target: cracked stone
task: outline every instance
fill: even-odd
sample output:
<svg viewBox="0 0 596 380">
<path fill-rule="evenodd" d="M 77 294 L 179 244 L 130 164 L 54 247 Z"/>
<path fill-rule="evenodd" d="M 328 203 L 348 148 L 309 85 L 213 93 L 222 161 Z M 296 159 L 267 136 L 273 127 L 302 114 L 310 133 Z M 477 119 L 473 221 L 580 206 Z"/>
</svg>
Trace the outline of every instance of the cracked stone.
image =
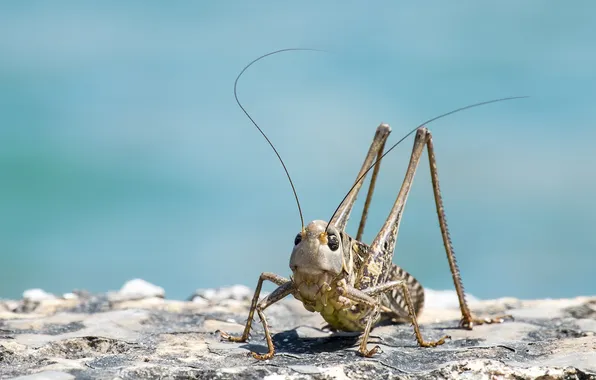
<svg viewBox="0 0 596 380">
<path fill-rule="evenodd" d="M 541 377 L 551 379 L 596 379 L 596 297 L 579 297 L 571 299 L 526 301 L 507 298 L 485 301 L 476 299 L 471 305 L 476 316 L 510 313 L 517 319 L 500 324 L 476 326 L 471 331 L 457 328 L 460 315 L 451 292 L 437 292 L 431 296 L 419 319 L 423 336 L 430 340 L 446 334 L 453 336 L 445 345 L 434 348 L 418 348 L 410 324 L 390 324 L 377 327 L 371 333 L 369 345 L 379 344 L 383 352 L 371 358 L 362 358 L 357 352 L 360 335 L 353 333 L 333 333 L 324 329 L 325 323 L 318 314 L 309 312 L 291 296 L 266 310 L 277 354 L 271 359 L 260 363 L 249 356 L 249 351 L 266 352 L 263 329 L 259 319 L 255 320 L 249 341 L 242 343 L 222 341 L 217 329 L 240 335 L 248 315 L 251 296 L 249 288 L 233 287 L 200 292 L 203 302 L 167 300 L 153 292 L 131 298 L 115 301 L 105 294 L 77 293 L 77 297 L 43 299 L 32 303 L 29 299 L 0 301 L 0 378 L 37 379 L 129 379 L 188 378 L 253 379 L 384 379 L 398 378 L 419 379 L 437 377 L 448 379 L 471 378 L 535 379 Z"/>
</svg>

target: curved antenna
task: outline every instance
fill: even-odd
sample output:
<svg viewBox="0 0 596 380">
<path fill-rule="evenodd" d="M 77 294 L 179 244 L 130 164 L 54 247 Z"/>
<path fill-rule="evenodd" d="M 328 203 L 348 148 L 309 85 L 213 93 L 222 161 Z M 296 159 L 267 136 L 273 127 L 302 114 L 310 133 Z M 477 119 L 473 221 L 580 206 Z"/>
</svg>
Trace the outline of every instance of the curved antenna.
<svg viewBox="0 0 596 380">
<path fill-rule="evenodd" d="M 240 102 L 237 93 L 237 85 L 240 78 L 249 67 L 258 61 L 266 57 L 283 52 L 292 51 L 314 51 L 323 52 L 323 50 L 308 48 L 287 48 L 265 54 L 255 59 L 245 66 L 235 79 L 234 86 L 234 96 L 238 105 L 245 114 L 266 140 L 269 144 L 277 156 L 285 172 L 291 186 L 295 198 L 299 213 L 303 231 L 304 229 L 304 221 L 302 211 L 297 193 L 291 177 L 285 164 L 277 150 L 263 131 L 253 119 Z"/>
<path fill-rule="evenodd" d="M 391 147 L 382 155 L 358 178 L 339 204 L 329 220 L 325 232 L 326 233 L 331 221 L 334 217 L 343 203 L 357 184 L 365 177 L 370 170 L 390 152 L 402 142 L 419 128 L 437 120 L 461 111 L 493 103 L 501 102 L 510 100 L 527 98 L 530 96 L 515 96 L 513 97 L 508 97 L 490 100 L 472 104 L 448 112 L 432 118 L 422 123 L 410 131 Z"/>
</svg>

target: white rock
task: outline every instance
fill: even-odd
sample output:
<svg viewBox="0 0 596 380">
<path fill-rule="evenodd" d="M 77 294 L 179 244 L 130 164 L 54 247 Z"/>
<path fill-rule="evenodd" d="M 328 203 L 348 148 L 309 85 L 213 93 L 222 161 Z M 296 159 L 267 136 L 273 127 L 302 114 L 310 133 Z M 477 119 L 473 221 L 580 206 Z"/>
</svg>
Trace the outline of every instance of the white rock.
<svg viewBox="0 0 596 380">
<path fill-rule="evenodd" d="M 35 302 L 39 302 L 45 300 L 57 299 L 56 298 L 56 296 L 41 289 L 37 288 L 33 289 L 30 289 L 23 292 L 23 299 L 27 301 Z"/>
<path fill-rule="evenodd" d="M 238 300 L 242 300 L 251 297 L 252 293 L 251 289 L 246 286 L 242 285 L 236 285 L 231 287 L 227 288 L 229 291 L 229 297 L 227 298 L 230 298 Z"/>
<path fill-rule="evenodd" d="M 218 288 L 216 289 L 198 289 L 191 297 L 191 301 L 201 303 L 200 299 L 206 300 L 212 302 L 219 302 L 225 300 L 243 300 L 252 297 L 252 290 L 246 286 L 242 285 L 234 285 L 234 286 Z"/>
<path fill-rule="evenodd" d="M 217 296 L 217 290 L 213 289 L 206 289 L 202 290 L 197 290 L 197 293 L 196 291 L 195 295 L 207 300 L 214 300 Z"/>
<path fill-rule="evenodd" d="M 125 283 L 123 287 L 120 289 L 119 294 L 124 297 L 137 298 L 143 298 L 156 297 L 165 298 L 165 291 L 163 288 L 153 284 L 141 279 L 134 279 Z"/>
<path fill-rule="evenodd" d="M 3 303 L 5 307 L 6 310 L 11 311 L 11 312 L 15 310 L 19 307 L 19 303 L 18 301 L 10 300 L 8 301 L 4 301 Z"/>
<path fill-rule="evenodd" d="M 448 309 L 459 308 L 459 301 L 455 290 L 441 290 L 425 289 L 425 307 L 435 309 Z M 480 301 L 477 298 L 470 294 L 466 293 L 466 297 L 465 297 L 469 304 Z"/>
<path fill-rule="evenodd" d="M 193 296 L 192 301 L 192 302 L 202 306 L 205 306 L 209 304 L 209 301 L 206 299 L 199 296 Z"/>
</svg>

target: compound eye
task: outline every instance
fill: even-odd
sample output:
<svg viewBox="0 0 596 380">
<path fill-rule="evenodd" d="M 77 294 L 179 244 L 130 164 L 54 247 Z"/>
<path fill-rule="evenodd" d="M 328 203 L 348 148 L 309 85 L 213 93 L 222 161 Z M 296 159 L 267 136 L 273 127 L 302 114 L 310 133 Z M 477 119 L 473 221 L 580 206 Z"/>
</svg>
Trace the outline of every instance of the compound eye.
<svg viewBox="0 0 596 380">
<path fill-rule="evenodd" d="M 339 247 L 339 240 L 337 236 L 332 234 L 329 234 L 328 237 L 328 246 L 332 251 L 336 251 Z"/>
<path fill-rule="evenodd" d="M 298 245 L 302 240 L 302 234 L 300 233 L 296 235 L 294 242 L 295 245 Z"/>
</svg>

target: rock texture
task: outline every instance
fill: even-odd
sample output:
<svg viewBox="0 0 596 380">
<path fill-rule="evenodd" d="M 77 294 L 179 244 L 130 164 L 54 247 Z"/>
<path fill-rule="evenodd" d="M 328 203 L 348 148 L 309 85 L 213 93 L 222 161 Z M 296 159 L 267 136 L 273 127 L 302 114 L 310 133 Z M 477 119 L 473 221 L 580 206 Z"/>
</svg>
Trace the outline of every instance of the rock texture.
<svg viewBox="0 0 596 380">
<path fill-rule="evenodd" d="M 251 290 L 241 286 L 223 289 L 197 291 L 189 301 L 166 300 L 160 287 L 138 281 L 123 287 L 124 291 L 98 295 L 75 292 L 59 297 L 31 295 L 18 301 L 0 301 L 0 378 L 39 379 L 215 379 L 367 379 L 416 378 L 596 379 L 596 297 L 580 297 L 572 299 L 526 301 L 508 298 L 490 301 L 474 301 L 471 305 L 477 315 L 513 314 L 515 321 L 497 325 L 479 326 L 471 331 L 456 329 L 459 316 L 452 292 L 430 292 L 428 305 L 421 316 L 423 335 L 431 340 L 448 333 L 453 338 L 440 348 L 417 348 L 410 325 L 387 325 L 373 329 L 371 343 L 380 345 L 383 352 L 370 359 L 361 358 L 356 351 L 358 335 L 344 333 L 334 334 L 322 329 L 324 322 L 317 314 L 309 313 L 295 299 L 289 298 L 267 309 L 277 351 L 273 359 L 261 363 L 247 355 L 249 350 L 266 351 L 260 322 L 256 321 L 250 342 L 238 344 L 221 341 L 217 329 L 240 334 L 248 312 Z"/>
</svg>

